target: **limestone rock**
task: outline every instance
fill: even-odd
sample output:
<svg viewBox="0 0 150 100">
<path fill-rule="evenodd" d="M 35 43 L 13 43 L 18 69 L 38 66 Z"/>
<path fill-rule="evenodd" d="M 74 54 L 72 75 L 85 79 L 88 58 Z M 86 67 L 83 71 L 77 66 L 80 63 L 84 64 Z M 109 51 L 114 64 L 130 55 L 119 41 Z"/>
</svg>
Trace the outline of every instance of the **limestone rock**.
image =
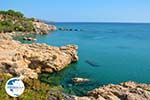
<svg viewBox="0 0 150 100">
<path fill-rule="evenodd" d="M 45 24 L 44 22 L 36 21 L 33 22 L 33 23 L 35 30 L 37 34 L 46 34 L 50 31 L 54 31 L 57 30 L 56 26 L 52 25 Z"/>
<path fill-rule="evenodd" d="M 76 97 L 76 100 L 150 100 L 150 85 L 145 84 L 141 84 L 129 81 L 129 82 L 122 83 L 118 85 L 109 84 L 109 85 L 98 88 L 91 91 L 86 95 L 88 96 L 82 97 Z"/>
<path fill-rule="evenodd" d="M 12 40 L 12 38 L 11 33 L 0 33 L 0 40 L 4 40 L 2 39 L 7 40 Z"/>
<path fill-rule="evenodd" d="M 26 77 L 27 78 L 38 78 L 38 74 L 42 72 L 54 72 L 59 71 L 66 67 L 69 64 L 78 60 L 77 51 L 77 49 L 78 47 L 74 45 L 71 45 L 60 47 L 49 46 L 45 44 L 40 44 L 36 43 L 32 44 L 22 44 L 16 41 L 12 40 L 1 40 L 0 43 L 0 71 L 7 72 L 5 73 L 10 73 L 14 75 L 22 75 Z M 63 48 L 65 49 L 62 49 Z"/>
</svg>

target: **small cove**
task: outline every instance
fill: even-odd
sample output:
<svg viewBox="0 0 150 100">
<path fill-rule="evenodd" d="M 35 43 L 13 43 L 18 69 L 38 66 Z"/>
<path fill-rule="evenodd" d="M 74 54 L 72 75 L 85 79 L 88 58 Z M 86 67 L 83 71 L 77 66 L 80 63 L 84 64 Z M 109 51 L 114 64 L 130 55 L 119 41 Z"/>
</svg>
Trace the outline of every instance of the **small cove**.
<svg viewBox="0 0 150 100">
<path fill-rule="evenodd" d="M 47 74 L 45 73 L 41 75 L 41 80 L 50 84 L 51 85 L 61 85 L 65 88 L 65 92 L 71 94 L 80 95 L 84 95 L 90 90 L 94 88 L 112 83 L 117 84 L 121 82 L 129 81 L 130 80 L 143 83 L 150 83 L 150 77 L 149 79 L 150 73 L 150 44 L 149 46 L 150 40 L 150 24 L 145 24 L 115 23 L 58 23 L 54 24 L 58 27 L 61 27 L 75 29 L 82 29 L 82 31 L 61 31 L 59 30 L 50 34 L 41 36 L 40 35 L 36 36 L 38 43 L 46 43 L 50 45 L 59 46 L 70 44 L 75 44 L 79 46 L 78 54 L 79 56 L 79 62 L 71 64 L 63 70 L 59 72 L 51 74 Z M 74 84 L 71 80 L 75 77 L 79 77 L 88 78 L 91 80 L 89 83 L 79 84 Z"/>
</svg>

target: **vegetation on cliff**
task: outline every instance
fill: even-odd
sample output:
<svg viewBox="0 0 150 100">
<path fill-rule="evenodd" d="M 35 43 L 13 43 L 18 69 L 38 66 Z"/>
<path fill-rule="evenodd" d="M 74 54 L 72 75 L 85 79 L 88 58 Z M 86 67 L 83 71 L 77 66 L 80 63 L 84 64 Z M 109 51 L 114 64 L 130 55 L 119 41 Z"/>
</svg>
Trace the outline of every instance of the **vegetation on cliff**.
<svg viewBox="0 0 150 100">
<path fill-rule="evenodd" d="M 32 22 L 33 20 L 34 22 L 34 18 L 28 18 L 24 17 L 24 15 L 20 12 L 18 12 L 13 10 L 9 10 L 7 11 L 0 11 L 0 32 L 11 32 L 15 31 L 28 32 L 34 32 L 35 30 L 34 26 Z"/>
<path fill-rule="evenodd" d="M 49 33 L 49 31 L 55 31 L 57 29 L 56 26 L 52 25 L 45 24 L 45 23 L 36 19 L 32 18 L 28 18 L 24 16 L 25 15 L 20 12 L 18 12 L 13 10 L 10 10 L 6 11 L 0 11 L 0 33 L 25 33 L 25 34 L 30 33 L 43 34 L 41 35 Z"/>
</svg>

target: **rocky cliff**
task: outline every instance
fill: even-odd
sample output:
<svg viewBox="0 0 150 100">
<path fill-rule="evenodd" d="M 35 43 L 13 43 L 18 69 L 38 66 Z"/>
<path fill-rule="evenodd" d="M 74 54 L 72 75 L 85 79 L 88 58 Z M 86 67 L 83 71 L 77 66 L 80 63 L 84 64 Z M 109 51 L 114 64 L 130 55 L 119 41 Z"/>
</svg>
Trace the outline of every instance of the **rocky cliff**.
<svg viewBox="0 0 150 100">
<path fill-rule="evenodd" d="M 47 46 L 49 45 L 43 44 L 22 44 L 16 41 L 12 40 L 7 40 L 1 39 L 0 42 L 0 70 L 1 72 L 10 73 L 10 74 L 20 76 L 20 75 L 26 78 L 38 78 L 38 74 L 42 72 L 52 72 L 59 71 L 64 68 L 69 64 L 78 60 L 77 51 L 78 47 L 74 45 L 69 45 L 61 47 Z"/>
</svg>

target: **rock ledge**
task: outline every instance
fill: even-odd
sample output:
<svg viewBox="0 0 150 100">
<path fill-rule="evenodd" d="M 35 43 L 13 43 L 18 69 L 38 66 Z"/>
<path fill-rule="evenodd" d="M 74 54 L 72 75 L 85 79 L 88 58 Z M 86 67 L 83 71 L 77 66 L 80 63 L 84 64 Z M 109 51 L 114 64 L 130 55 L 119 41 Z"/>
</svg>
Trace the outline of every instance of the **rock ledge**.
<svg viewBox="0 0 150 100">
<path fill-rule="evenodd" d="M 150 85 L 145 84 L 141 84 L 129 81 L 130 82 L 125 82 L 118 85 L 110 84 L 106 86 L 101 87 L 93 90 L 88 93 L 87 96 L 83 97 L 75 97 L 75 100 L 150 100 Z"/>
<path fill-rule="evenodd" d="M 11 40 L 0 40 L 0 72 L 11 73 L 9 74 L 20 76 L 20 75 L 25 77 L 26 78 L 33 78 L 37 79 L 38 78 L 38 74 L 44 72 L 54 72 L 59 71 L 66 67 L 69 64 L 78 60 L 77 51 L 78 47 L 75 45 L 69 45 L 61 47 L 47 46 L 49 45 L 44 44 L 40 44 L 36 43 L 32 44 L 22 44 L 17 41 Z"/>
</svg>

